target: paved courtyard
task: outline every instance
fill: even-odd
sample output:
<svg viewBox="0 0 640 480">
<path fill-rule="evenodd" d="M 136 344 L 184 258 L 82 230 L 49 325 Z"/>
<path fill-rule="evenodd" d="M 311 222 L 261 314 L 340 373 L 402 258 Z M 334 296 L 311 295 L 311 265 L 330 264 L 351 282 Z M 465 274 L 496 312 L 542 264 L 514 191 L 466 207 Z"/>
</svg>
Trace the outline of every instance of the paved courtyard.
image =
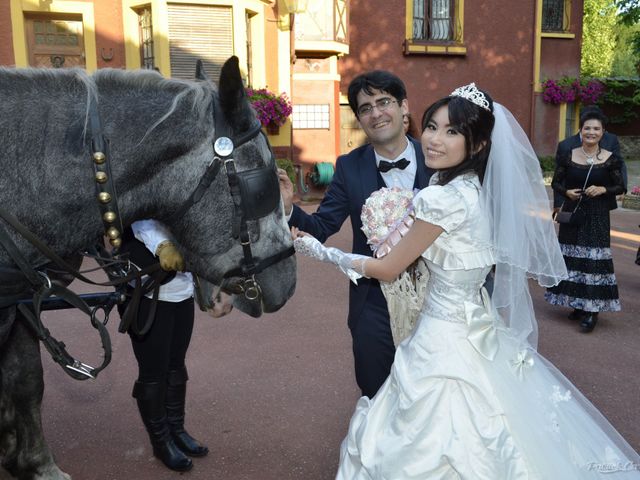
<svg viewBox="0 0 640 480">
<path fill-rule="evenodd" d="M 299 258 L 297 293 L 281 311 L 255 320 L 235 312 L 219 320 L 199 313 L 188 361 L 190 375 L 187 424 L 192 433 L 209 444 L 211 452 L 207 458 L 194 460 L 194 469 L 185 476 L 193 480 L 332 480 L 338 460 L 339 448 L 358 394 L 353 375 L 350 338 L 346 325 L 347 280 L 330 266 Z M 136 376 L 136 366 L 127 337 L 117 333 L 117 314 L 108 324 L 113 343 L 113 362 L 96 380 L 80 382 L 71 379 L 44 353 L 46 388 L 43 409 L 43 424 L 49 443 L 61 468 L 78 480 L 161 480 L 175 478 L 179 475 L 164 468 L 153 457 L 130 391 Z M 623 312 L 603 315 L 592 335 L 581 334 L 577 325 L 565 318 L 569 310 L 551 306 L 542 301 L 543 290 L 534 286 L 532 294 L 540 326 L 540 351 L 565 373 L 606 416 L 638 451 L 640 447 L 640 378 L 637 374 L 640 363 L 640 269 L 633 262 L 640 239 L 640 212 L 620 209 L 612 213 L 612 243 Z M 87 363 L 99 364 L 101 350 L 94 330 L 75 311 L 48 313 L 46 321 L 51 330 L 68 345 L 70 351 Z M 348 224 L 329 243 L 347 250 L 351 244 Z"/>
</svg>

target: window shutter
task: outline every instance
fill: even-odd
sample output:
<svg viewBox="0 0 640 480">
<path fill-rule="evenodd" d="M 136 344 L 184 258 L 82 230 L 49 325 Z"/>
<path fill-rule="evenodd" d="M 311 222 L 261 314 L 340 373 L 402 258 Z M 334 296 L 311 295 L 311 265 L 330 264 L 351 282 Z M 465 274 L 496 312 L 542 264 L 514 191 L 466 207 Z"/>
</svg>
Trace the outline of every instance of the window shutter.
<svg viewBox="0 0 640 480">
<path fill-rule="evenodd" d="M 168 4 L 171 76 L 175 78 L 194 79 L 196 60 L 201 59 L 204 63 L 205 71 L 212 80 L 218 82 L 222 65 L 234 52 L 233 45 L 233 24 L 231 7 L 177 4 Z"/>
</svg>

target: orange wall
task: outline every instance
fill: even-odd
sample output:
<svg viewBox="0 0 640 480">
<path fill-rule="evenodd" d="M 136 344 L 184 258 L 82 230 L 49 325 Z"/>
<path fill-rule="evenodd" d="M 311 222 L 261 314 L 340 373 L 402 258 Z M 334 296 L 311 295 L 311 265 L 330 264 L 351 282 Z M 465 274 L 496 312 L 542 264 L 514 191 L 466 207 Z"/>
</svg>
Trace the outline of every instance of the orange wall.
<svg viewBox="0 0 640 480">
<path fill-rule="evenodd" d="M 278 48 L 266 48 L 266 73 L 266 84 L 272 91 L 277 91 L 279 83 L 278 66 Z M 274 46 L 278 45 L 278 20 L 274 8 L 265 8 L 265 24 L 264 28 L 265 32 L 265 41 L 267 46 Z M 266 85 L 252 85 L 261 88 Z"/>
<path fill-rule="evenodd" d="M 125 52 L 123 28 L 122 7 L 122 1 L 102 1 L 95 0 L 94 4 L 96 23 L 96 43 L 98 64 L 98 68 L 125 68 Z M 111 60 L 107 59 L 112 56 Z"/>
<path fill-rule="evenodd" d="M 339 103 L 337 82 L 326 80 L 320 80 L 314 81 L 297 79 L 295 84 L 293 104 L 330 104 L 330 129 L 326 130 L 310 129 L 295 129 L 294 160 L 298 163 L 309 165 L 318 162 L 328 162 L 335 163 L 336 154 L 339 150 L 339 135 L 339 124 L 338 107 Z"/>
<path fill-rule="evenodd" d="M 15 60 L 13 50 L 12 29 L 11 25 L 10 2 L 8 1 L 0 2 L 0 65 L 9 66 L 15 65 Z"/>
</svg>

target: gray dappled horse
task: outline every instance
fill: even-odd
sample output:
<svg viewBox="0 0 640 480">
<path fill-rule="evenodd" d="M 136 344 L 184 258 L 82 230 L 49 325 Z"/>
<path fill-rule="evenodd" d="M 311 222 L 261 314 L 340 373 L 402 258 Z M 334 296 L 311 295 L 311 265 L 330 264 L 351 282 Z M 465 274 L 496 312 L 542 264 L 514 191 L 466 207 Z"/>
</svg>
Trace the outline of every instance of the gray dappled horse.
<svg viewBox="0 0 640 480">
<path fill-rule="evenodd" d="M 0 205 L 9 211 L 58 254 L 64 257 L 96 243 L 105 233 L 97 198 L 90 144 L 92 124 L 88 119 L 90 102 L 95 102 L 104 134 L 109 142 L 111 168 L 124 227 L 138 219 L 155 218 L 166 223 L 174 234 L 189 270 L 218 285 L 247 260 L 246 253 L 236 236 L 241 201 L 252 205 L 247 193 L 260 197 L 260 192 L 246 192 L 233 196 L 225 164 L 197 203 L 182 209 L 214 158 L 215 128 L 238 140 L 232 155 L 238 175 L 261 170 L 275 173 L 274 160 L 265 136 L 257 133 L 255 116 L 246 98 L 235 56 L 224 64 L 218 89 L 209 82 L 190 82 L 165 79 L 153 71 L 100 70 L 90 76 L 78 70 L 0 69 Z M 60 480 L 69 478 L 55 464 L 41 431 L 40 409 L 44 386 L 38 340 L 16 314 L 15 306 L 0 308 L 0 459 L 4 468 L 19 479 Z M 257 300 L 234 296 L 235 307 L 253 316 L 278 310 L 292 295 L 295 288 L 295 259 L 282 257 L 254 275 L 262 294 Z M 289 232 L 279 200 L 270 212 L 245 222 L 252 255 L 257 263 L 291 247 Z M 39 268 L 48 261 L 9 226 L 0 222 L 32 266 Z M 0 247 L 0 293 L 12 287 L 2 276 L 2 269 L 14 265 L 4 248 Z"/>
</svg>

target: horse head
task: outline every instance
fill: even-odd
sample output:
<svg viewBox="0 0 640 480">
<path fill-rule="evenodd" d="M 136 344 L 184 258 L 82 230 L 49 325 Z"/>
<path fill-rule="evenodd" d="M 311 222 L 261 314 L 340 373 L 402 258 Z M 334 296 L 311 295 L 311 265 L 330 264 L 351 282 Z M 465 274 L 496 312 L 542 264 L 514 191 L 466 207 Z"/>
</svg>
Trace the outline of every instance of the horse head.
<svg viewBox="0 0 640 480">
<path fill-rule="evenodd" d="M 280 199 L 275 157 L 246 96 L 240 73 L 237 57 L 231 57 L 222 67 L 219 86 L 212 103 L 214 126 L 212 161 L 203 178 L 216 176 L 210 187 L 194 186 L 194 193 L 172 229 L 182 246 L 188 269 L 232 294 L 234 306 L 245 313 L 258 318 L 263 312 L 277 311 L 293 294 L 295 287 L 296 267 L 292 252 L 292 242 Z M 208 83 L 200 67 L 198 77 Z"/>
</svg>

